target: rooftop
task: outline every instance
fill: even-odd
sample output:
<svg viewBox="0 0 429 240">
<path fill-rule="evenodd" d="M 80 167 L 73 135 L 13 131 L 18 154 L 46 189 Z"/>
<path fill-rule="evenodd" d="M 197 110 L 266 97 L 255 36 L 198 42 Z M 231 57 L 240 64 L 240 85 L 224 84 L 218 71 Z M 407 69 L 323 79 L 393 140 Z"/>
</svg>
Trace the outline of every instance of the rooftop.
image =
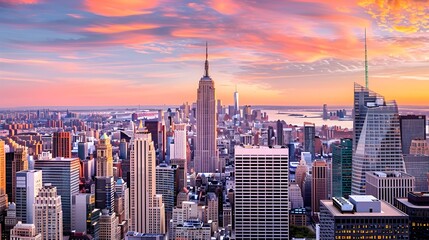
<svg viewBox="0 0 429 240">
<path fill-rule="evenodd" d="M 348 217 L 346 218 L 353 217 L 408 217 L 408 215 L 402 212 L 391 205 L 383 201 L 379 201 L 381 202 L 381 212 L 346 212 L 342 213 L 338 208 L 334 206 L 332 200 L 321 200 L 321 204 L 323 204 L 334 217 Z M 366 197 L 368 196 L 362 196 L 363 201 L 364 200 L 368 200 L 371 199 Z"/>
</svg>

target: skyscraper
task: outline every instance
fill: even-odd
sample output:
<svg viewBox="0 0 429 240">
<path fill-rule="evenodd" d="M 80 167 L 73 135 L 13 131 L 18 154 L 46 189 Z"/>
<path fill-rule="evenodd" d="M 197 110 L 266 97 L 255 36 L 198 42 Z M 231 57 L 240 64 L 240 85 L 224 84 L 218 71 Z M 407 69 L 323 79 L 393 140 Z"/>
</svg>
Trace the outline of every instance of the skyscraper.
<svg viewBox="0 0 429 240">
<path fill-rule="evenodd" d="M 174 125 L 174 148 L 173 153 L 170 154 L 170 159 L 187 159 L 186 153 L 187 145 L 187 138 L 186 125 L 184 124 L 178 124 Z"/>
<path fill-rule="evenodd" d="M 353 145 L 352 139 L 341 139 L 340 145 L 332 145 L 332 192 L 333 190 L 332 197 L 343 197 L 347 198 L 351 194 L 352 164 L 352 143 Z"/>
<path fill-rule="evenodd" d="M 53 187 L 50 183 L 46 183 L 40 190 L 36 198 L 35 197 L 34 207 L 35 225 L 38 233 L 41 233 L 44 240 L 63 240 L 63 216 L 61 202 L 61 197 L 57 193 L 56 187 Z"/>
<path fill-rule="evenodd" d="M 166 214 L 165 215 L 166 219 L 166 223 L 168 223 L 172 216 L 173 209 L 176 204 L 178 178 L 177 165 L 169 165 L 162 163 L 156 167 L 156 193 L 162 195 L 163 200 Z"/>
<path fill-rule="evenodd" d="M 276 128 L 277 140 L 277 145 L 283 146 L 284 145 L 285 145 L 283 133 L 283 125 L 281 121 L 279 119 L 276 124 L 277 130 Z"/>
<path fill-rule="evenodd" d="M 94 239 L 98 239 L 99 235 L 99 220 L 101 213 L 100 209 L 95 208 L 95 195 L 87 193 L 80 193 L 73 196 L 73 216 L 72 229 L 76 230 L 76 232 L 85 232 L 91 235 Z"/>
<path fill-rule="evenodd" d="M 25 224 L 21 222 L 18 222 L 13 228 L 11 231 L 10 238 L 12 240 L 42 240 L 43 238 L 41 234 L 36 232 L 37 231 L 34 224 Z"/>
<path fill-rule="evenodd" d="M 95 207 L 101 210 L 106 209 L 110 212 L 108 213 L 111 214 L 114 212 L 114 207 L 115 207 L 114 203 L 115 185 L 115 181 L 113 176 L 108 176 L 110 177 L 96 177 L 95 182 L 95 197 L 96 201 L 95 203 Z"/>
<path fill-rule="evenodd" d="M 17 178 L 16 177 L 16 173 L 20 171 L 27 170 L 28 168 L 28 163 L 27 159 L 28 155 L 27 151 L 27 147 L 19 146 L 18 144 L 18 146 L 14 148 L 14 152 L 13 156 L 14 156 L 12 163 L 12 195 L 10 200 L 11 202 L 15 202 L 16 192 L 16 182 Z"/>
<path fill-rule="evenodd" d="M 71 158 L 71 137 L 69 132 L 54 132 L 53 135 L 53 145 L 52 154 L 54 158 L 57 157 Z"/>
<path fill-rule="evenodd" d="M 365 173 L 369 171 L 396 171 L 405 172 L 404 162 L 402 152 L 401 145 L 399 121 L 398 109 L 395 101 L 390 102 L 386 102 L 382 96 L 356 83 L 355 84 L 355 120 L 355 136 L 359 139 L 354 139 L 356 144 L 353 154 L 352 171 L 352 193 L 357 195 L 361 194 L 365 194 Z"/>
<path fill-rule="evenodd" d="M 38 170 L 24 170 L 16 173 L 16 212 L 17 220 L 28 224 L 34 223 L 34 211 L 33 206 L 35 198 L 38 195 L 39 191 L 42 187 L 42 171 Z"/>
<path fill-rule="evenodd" d="M 235 146 L 235 174 L 236 186 L 234 199 L 235 223 L 236 239 L 289 239 L 289 203 L 288 192 L 289 182 L 288 178 L 289 174 L 288 153 L 288 148 L 274 148 L 250 146 Z"/>
<path fill-rule="evenodd" d="M 7 198 L 6 189 L 6 161 L 5 146 L 5 142 L 1 140 L 0 141 L 0 217 L 2 216 L 2 212 L 6 209 L 8 200 Z"/>
<path fill-rule="evenodd" d="M 150 132 L 143 128 L 141 122 L 139 127 L 134 134 L 134 139 L 131 148 L 130 158 L 131 206 L 130 210 L 131 214 L 131 230 L 144 233 L 165 233 L 164 206 L 162 202 L 162 196 L 156 194 L 156 166 L 155 164 L 156 160 L 154 144 L 152 140 Z"/>
<path fill-rule="evenodd" d="M 35 169 L 42 170 L 43 174 L 42 175 L 43 183 L 50 183 L 57 188 L 57 194 L 61 196 L 62 207 L 63 215 L 63 231 L 65 235 L 71 232 L 72 214 L 72 196 L 79 193 L 79 182 L 80 162 L 79 158 L 66 158 L 58 157 L 53 159 L 40 159 L 35 162 Z"/>
<path fill-rule="evenodd" d="M 400 115 L 399 118 L 400 125 L 401 139 L 402 150 L 403 154 L 410 154 L 410 148 L 412 140 L 416 140 L 417 139 L 422 140 L 426 140 L 426 116 L 424 115 Z"/>
<path fill-rule="evenodd" d="M 97 177 L 106 177 L 113 176 L 113 165 L 112 146 L 110 140 L 106 133 L 104 133 L 100 138 L 99 142 L 96 146 L 97 152 L 96 167 Z"/>
<path fill-rule="evenodd" d="M 327 164 L 326 161 L 322 160 L 317 160 L 313 162 L 312 171 L 311 197 L 311 204 L 312 212 L 320 212 L 320 200 L 324 200 L 328 198 L 327 186 L 328 178 Z"/>
<path fill-rule="evenodd" d="M 310 152 L 311 154 L 311 159 L 314 160 L 315 158 L 315 124 L 313 123 L 305 122 L 304 125 L 304 152 Z"/>
<path fill-rule="evenodd" d="M 196 125 L 197 129 L 197 133 L 195 150 L 194 167 L 196 172 L 215 172 L 217 168 L 219 168 L 218 164 L 217 141 L 216 143 L 217 135 L 217 127 L 216 104 L 215 89 L 214 82 L 209 75 L 209 69 L 207 48 L 206 44 L 206 49 L 205 72 L 204 76 L 200 79 L 197 94 L 197 121 Z"/>
<path fill-rule="evenodd" d="M 240 119 L 240 115 L 239 98 L 239 94 L 237 89 L 237 85 L 234 93 L 234 108 L 235 114 L 234 112 L 235 117 L 234 118 L 239 120 Z"/>
</svg>

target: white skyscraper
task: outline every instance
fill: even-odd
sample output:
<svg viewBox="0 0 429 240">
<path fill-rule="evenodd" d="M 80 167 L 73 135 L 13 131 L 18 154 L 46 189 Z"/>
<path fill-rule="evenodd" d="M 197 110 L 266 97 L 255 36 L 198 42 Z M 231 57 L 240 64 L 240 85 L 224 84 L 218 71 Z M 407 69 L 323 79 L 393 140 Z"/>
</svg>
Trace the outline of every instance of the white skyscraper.
<svg viewBox="0 0 429 240">
<path fill-rule="evenodd" d="M 186 124 L 178 124 L 174 125 L 174 149 L 172 152 L 170 159 L 187 159 L 186 153 L 187 145 L 187 141 Z"/>
<path fill-rule="evenodd" d="M 288 157 L 288 148 L 274 148 L 250 146 L 235 146 L 235 193 L 234 197 L 235 211 L 235 233 L 236 239 L 289 239 L 289 202 L 288 189 L 289 185 L 288 176 L 289 172 Z"/>
<path fill-rule="evenodd" d="M 35 199 L 43 185 L 42 184 L 42 170 L 24 170 L 16 173 L 16 213 L 18 221 L 21 221 L 29 224 L 34 223 L 34 211 L 33 206 Z"/>
<path fill-rule="evenodd" d="M 38 195 L 35 199 L 34 207 L 35 215 L 35 225 L 38 233 L 42 234 L 43 239 L 48 240 L 63 240 L 63 218 L 61 200 L 61 196 L 57 195 L 57 189 L 47 182 L 44 187 L 40 189 Z"/>
<path fill-rule="evenodd" d="M 240 115 L 239 100 L 239 94 L 237 88 L 237 86 L 234 93 L 234 108 L 235 112 L 234 114 L 234 118 L 239 120 L 240 119 Z"/>
<path fill-rule="evenodd" d="M 197 125 L 196 123 L 197 133 L 195 151 L 194 167 L 196 172 L 215 172 L 218 167 L 219 169 L 218 163 L 217 140 L 217 127 L 216 104 L 215 89 L 214 82 L 210 76 L 208 71 L 209 69 L 208 61 L 207 44 L 206 47 L 206 51 L 205 72 L 204 76 L 200 80 L 197 95 L 197 106 L 196 111 Z"/>
<path fill-rule="evenodd" d="M 151 135 L 143 126 L 141 122 L 139 127 L 135 133 L 133 143 L 131 147 L 130 159 L 131 203 L 131 230 L 143 233 L 152 233 L 165 234 L 165 214 L 164 205 L 162 202 L 162 195 L 156 195 L 156 183 L 155 179 L 156 173 L 156 158 L 154 144 L 152 140 Z"/>
</svg>

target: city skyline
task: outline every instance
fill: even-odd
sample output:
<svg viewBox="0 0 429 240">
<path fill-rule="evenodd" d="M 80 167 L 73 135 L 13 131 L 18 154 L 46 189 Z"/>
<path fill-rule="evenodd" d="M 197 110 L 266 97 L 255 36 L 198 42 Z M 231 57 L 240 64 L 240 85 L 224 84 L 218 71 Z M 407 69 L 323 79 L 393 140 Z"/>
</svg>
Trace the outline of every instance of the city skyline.
<svg viewBox="0 0 429 240">
<path fill-rule="evenodd" d="M 195 89 L 198 85 L 198 79 L 203 75 L 204 47 L 207 40 L 210 48 L 211 75 L 216 83 L 217 96 L 225 104 L 232 104 L 234 91 L 237 84 L 241 104 L 264 105 L 352 105 L 351 95 L 353 82 L 364 83 L 364 29 L 367 28 L 370 88 L 383 94 L 389 99 L 396 99 L 399 105 L 424 105 L 429 99 L 425 91 L 429 86 L 429 76 L 426 72 L 429 49 L 428 34 L 429 21 L 424 17 L 429 12 L 423 1 L 416 0 L 398 1 L 353 0 L 345 1 L 300 0 L 263 2 L 233 1 L 186 2 L 168 1 L 101 1 L 1 0 L 0 8 L 0 42 L 2 46 L 0 61 L 0 78 L 2 89 L 0 108 L 27 106 L 108 106 L 178 104 L 197 101 Z"/>
</svg>

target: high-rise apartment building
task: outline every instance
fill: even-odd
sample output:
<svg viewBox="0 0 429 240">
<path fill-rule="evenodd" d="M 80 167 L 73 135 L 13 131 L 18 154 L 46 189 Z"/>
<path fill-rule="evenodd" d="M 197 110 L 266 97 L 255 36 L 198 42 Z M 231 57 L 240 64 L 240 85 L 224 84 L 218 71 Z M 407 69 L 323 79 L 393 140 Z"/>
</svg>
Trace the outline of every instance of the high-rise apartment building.
<svg viewBox="0 0 429 240">
<path fill-rule="evenodd" d="M 34 211 L 33 206 L 35 199 L 43 185 L 42 184 L 42 171 L 38 170 L 24 170 L 16 173 L 16 206 L 16 212 L 17 220 L 29 224 L 34 223 Z"/>
<path fill-rule="evenodd" d="M 402 150 L 403 154 L 410 154 L 410 148 L 412 140 L 426 140 L 426 115 L 400 115 L 399 118 L 400 125 L 401 141 Z"/>
<path fill-rule="evenodd" d="M 320 210 L 320 200 L 324 200 L 328 198 L 328 193 L 327 189 L 328 183 L 328 170 L 326 161 L 322 160 L 317 160 L 313 162 L 312 169 L 312 173 L 311 196 L 311 208 L 313 213 L 315 212 L 319 212 Z"/>
<path fill-rule="evenodd" d="M 365 173 L 371 171 L 396 171 L 405 172 L 404 161 L 402 153 L 398 109 L 395 101 L 390 102 L 386 102 L 383 97 L 373 92 L 366 88 L 355 83 L 355 116 L 354 114 L 355 136 L 359 139 L 354 139 L 356 146 L 353 153 L 352 172 L 352 194 L 365 194 Z"/>
<path fill-rule="evenodd" d="M 12 202 L 15 202 L 16 190 L 16 173 L 20 171 L 27 170 L 28 168 L 28 162 L 27 158 L 28 156 L 27 147 L 19 146 L 19 145 L 14 148 L 14 151 L 12 165 L 12 192 L 11 199 L 8 199 Z"/>
<path fill-rule="evenodd" d="M 63 216 L 61 202 L 61 197 L 57 193 L 56 187 L 53 187 L 50 183 L 46 183 L 40 190 L 36 198 L 35 197 L 34 207 L 35 225 L 38 233 L 41 233 L 44 240 L 63 240 Z"/>
<path fill-rule="evenodd" d="M 162 202 L 162 196 L 156 194 L 156 158 L 154 144 L 152 140 L 150 132 L 143 128 L 141 123 L 134 135 L 133 143 L 131 147 L 130 172 L 130 178 L 131 186 L 130 190 L 131 194 L 131 206 L 130 210 L 131 214 L 131 230 L 144 233 L 157 233 L 161 234 L 165 233 L 165 212 L 164 205 Z"/>
<path fill-rule="evenodd" d="M 210 220 L 214 223 L 218 225 L 219 223 L 219 207 L 218 198 L 215 193 L 211 192 L 210 192 L 206 194 L 207 202 L 207 221 L 211 221 Z"/>
<path fill-rule="evenodd" d="M 213 79 L 209 75 L 209 69 L 207 47 L 206 48 L 206 52 L 205 71 L 204 76 L 200 79 L 197 94 L 196 122 L 197 134 L 195 145 L 195 149 L 194 168 L 196 172 L 214 172 L 219 168 L 218 163 L 217 138 L 217 121 L 216 106 L 215 87 Z"/>
<path fill-rule="evenodd" d="M 235 229 L 236 239 L 289 239 L 289 203 L 288 192 L 289 182 L 288 178 L 289 174 L 288 152 L 288 148 L 274 148 L 250 146 L 235 146 L 235 184 L 234 207 Z"/>
<path fill-rule="evenodd" d="M 58 157 L 71 158 L 71 137 L 69 132 L 54 132 L 53 135 L 53 139 L 52 154 L 54 158 Z"/>
<path fill-rule="evenodd" d="M 332 145 L 332 197 L 343 197 L 347 198 L 351 193 L 352 171 L 352 143 L 353 145 L 352 139 L 341 139 L 340 144 L 338 145 Z"/>
<path fill-rule="evenodd" d="M 96 146 L 97 151 L 96 168 L 96 176 L 99 177 L 108 177 L 113 176 L 113 163 L 112 146 L 110 142 L 110 138 L 108 137 L 106 133 L 104 133 L 100 138 L 98 143 Z"/>
<path fill-rule="evenodd" d="M 371 195 L 375 197 L 380 200 L 383 200 L 393 205 L 395 198 L 403 198 L 407 196 L 409 192 L 414 192 L 415 178 L 407 173 L 401 172 L 366 172 L 366 194 Z"/>
<path fill-rule="evenodd" d="M 79 193 L 79 182 L 80 162 L 79 158 L 68 158 L 56 157 L 58 158 L 44 160 L 38 159 L 40 160 L 35 161 L 35 169 L 42 170 L 43 174 L 42 175 L 43 183 L 50 183 L 57 188 L 57 194 L 61 196 L 62 209 L 63 213 L 63 231 L 65 235 L 71 232 L 71 224 L 73 220 L 72 209 L 72 196 Z"/>
<path fill-rule="evenodd" d="M 311 155 L 312 160 L 316 159 L 315 158 L 315 131 L 316 133 L 315 124 L 313 123 L 304 122 L 304 152 L 308 152 L 312 154 Z"/>
<path fill-rule="evenodd" d="M 185 188 L 187 187 L 187 160 L 185 159 L 171 159 L 170 161 L 171 165 L 176 165 L 177 167 L 177 185 L 176 183 L 177 188 L 176 191 L 177 193 L 181 191 Z"/>
</svg>

